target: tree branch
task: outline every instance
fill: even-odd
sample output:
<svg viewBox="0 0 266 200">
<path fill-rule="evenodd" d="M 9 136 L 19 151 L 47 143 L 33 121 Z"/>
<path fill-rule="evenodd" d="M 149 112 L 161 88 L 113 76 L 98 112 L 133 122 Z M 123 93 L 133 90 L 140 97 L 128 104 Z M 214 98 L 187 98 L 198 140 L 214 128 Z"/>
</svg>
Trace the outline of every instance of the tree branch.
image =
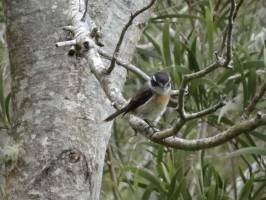
<svg viewBox="0 0 266 200">
<path fill-rule="evenodd" d="M 108 159 L 107 161 L 107 165 L 109 169 L 109 174 L 110 172 L 111 179 L 113 183 L 112 188 L 114 196 L 116 200 L 119 200 L 120 198 L 119 192 L 117 188 L 118 188 L 118 183 L 117 176 L 115 170 L 113 166 L 113 161 L 112 148 L 110 144 L 109 145 L 107 149 L 107 155 Z"/>
<path fill-rule="evenodd" d="M 260 88 L 258 92 L 253 98 L 246 108 L 245 110 L 247 115 L 248 115 L 254 110 L 256 105 L 263 96 L 266 91 L 266 82 L 264 82 L 264 83 L 261 88 Z"/>
<path fill-rule="evenodd" d="M 186 114 L 185 117 L 186 120 L 190 120 L 202 117 L 206 115 L 214 112 L 225 105 L 225 103 L 223 99 L 221 99 L 217 104 L 206 109 L 195 113 L 190 114 Z"/>
<path fill-rule="evenodd" d="M 222 54 L 223 50 L 225 46 L 225 45 L 227 39 L 227 48 L 228 48 L 228 41 L 229 42 L 231 43 L 231 36 L 229 35 L 230 37 L 229 41 L 228 38 L 228 34 L 233 34 L 232 33 L 232 29 L 233 21 L 236 17 L 239 10 L 244 1 L 245 0 L 240 0 L 238 4 L 235 7 L 235 2 L 234 2 L 231 0 L 231 7 L 229 19 L 229 22 L 224 31 L 223 36 L 222 42 L 221 44 L 221 48 L 219 53 Z M 234 5 L 234 10 L 232 9 L 232 5 Z M 229 30 L 229 29 L 231 25 L 231 30 Z M 227 51 L 229 54 L 228 49 L 227 50 Z M 230 49 L 229 51 L 231 51 Z"/>
<path fill-rule="evenodd" d="M 126 32 L 131 25 L 134 19 L 140 14 L 150 8 L 154 4 L 156 0 L 151 0 L 149 4 L 141 9 L 137 11 L 133 14 L 132 13 L 129 20 L 122 30 L 121 34 L 115 49 L 113 54 L 111 62 L 109 68 L 107 70 L 107 74 L 110 74 L 114 68 L 115 67 L 116 59 L 118 55 L 120 48 L 121 45 L 124 38 Z"/>
<path fill-rule="evenodd" d="M 226 58 L 218 58 L 216 62 L 205 68 L 197 72 L 185 75 L 181 83 L 179 94 L 179 107 L 178 111 L 180 115 L 180 118 L 173 127 L 160 131 L 156 132 L 143 120 L 133 115 L 126 115 L 125 117 L 129 122 L 132 128 L 139 132 L 146 137 L 155 142 L 178 149 L 189 150 L 196 150 L 208 148 L 216 146 L 228 141 L 242 133 L 246 133 L 260 126 L 266 126 L 266 115 L 262 114 L 253 119 L 244 121 L 233 126 L 221 133 L 211 137 L 190 140 L 177 137 L 178 132 L 186 122 L 186 121 L 198 118 L 215 111 L 222 105 L 222 101 L 219 103 L 211 107 L 196 113 L 186 114 L 184 108 L 184 97 L 187 85 L 190 81 L 210 73 L 220 67 L 227 67 L 231 59 L 231 37 L 233 24 L 232 17 L 235 11 L 234 0 L 231 0 L 231 7 L 229 27 L 227 43 L 228 45 Z M 116 84 L 106 72 L 109 69 L 103 63 L 99 54 L 98 48 L 88 32 L 92 30 L 91 26 L 94 24 L 88 16 L 84 22 L 80 21 L 81 15 L 77 8 L 74 4 L 71 18 L 73 27 L 73 35 L 78 44 L 85 46 L 88 51 L 84 55 L 88 62 L 92 72 L 98 80 L 102 87 L 108 99 L 118 108 L 124 106 L 127 102 L 117 88 Z M 136 72 L 147 78 L 145 73 L 143 74 L 133 67 Z M 73 4 L 77 1 L 72 0 Z"/>
<path fill-rule="evenodd" d="M 143 79 L 147 81 L 151 78 L 143 71 L 139 68 L 135 66 L 132 64 L 127 63 L 117 58 L 116 57 L 115 61 L 117 64 L 134 73 Z M 108 54 L 101 49 L 98 49 L 98 53 L 104 58 L 110 60 L 111 62 L 113 57 Z"/>
<path fill-rule="evenodd" d="M 150 80 L 150 76 L 149 76 L 142 70 L 138 67 L 132 64 L 128 63 L 127 63 L 123 61 L 118 58 L 116 58 L 116 63 L 121 66 L 137 75 L 141 78 L 146 81 Z M 110 55 L 104 51 L 102 49 L 98 48 L 98 53 L 104 58 L 110 60 L 112 60 L 112 56 Z M 179 94 L 179 91 L 177 90 L 171 90 L 171 95 L 174 96 Z"/>
<path fill-rule="evenodd" d="M 266 124 L 266 115 L 264 115 L 264 116 L 260 118 L 256 118 L 249 120 L 244 121 L 238 124 L 231 127 L 227 130 L 221 133 L 211 137 L 196 139 L 191 140 L 187 139 L 184 139 L 176 137 L 170 137 L 163 140 L 158 140 L 157 141 L 156 136 L 156 132 L 152 138 L 151 136 L 151 140 L 167 146 L 179 149 L 188 150 L 199 150 L 214 147 L 224 143 L 237 136 L 242 133 L 247 133 L 250 131 L 255 129 L 260 126 L 265 126 Z"/>
</svg>

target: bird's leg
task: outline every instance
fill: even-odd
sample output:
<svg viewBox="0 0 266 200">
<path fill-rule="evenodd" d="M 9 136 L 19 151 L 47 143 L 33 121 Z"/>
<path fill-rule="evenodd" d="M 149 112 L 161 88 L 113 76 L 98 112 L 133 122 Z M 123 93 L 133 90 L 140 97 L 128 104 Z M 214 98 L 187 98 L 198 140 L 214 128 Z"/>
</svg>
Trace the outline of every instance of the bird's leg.
<svg viewBox="0 0 266 200">
<path fill-rule="evenodd" d="M 157 129 L 153 123 L 149 120 L 147 119 L 142 119 L 150 126 L 148 127 L 152 129 L 154 133 L 159 131 L 159 129 Z"/>
</svg>

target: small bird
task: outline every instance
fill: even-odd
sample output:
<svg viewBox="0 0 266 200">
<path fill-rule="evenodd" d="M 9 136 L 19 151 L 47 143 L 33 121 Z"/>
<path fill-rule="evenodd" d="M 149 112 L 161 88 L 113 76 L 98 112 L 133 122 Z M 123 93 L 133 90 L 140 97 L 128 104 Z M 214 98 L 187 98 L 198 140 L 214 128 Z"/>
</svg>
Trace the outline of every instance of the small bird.
<svg viewBox="0 0 266 200">
<path fill-rule="evenodd" d="M 143 119 L 148 122 L 156 125 L 165 111 L 170 98 L 171 84 L 171 78 L 167 73 L 163 72 L 156 72 L 151 78 L 150 80 L 146 82 L 138 92 L 133 97 L 128 104 L 121 109 L 112 114 L 103 121 L 107 122 L 112 120 L 118 116 L 118 115 L 123 114 L 123 116 L 128 113 L 131 112 L 135 114 Z"/>
</svg>

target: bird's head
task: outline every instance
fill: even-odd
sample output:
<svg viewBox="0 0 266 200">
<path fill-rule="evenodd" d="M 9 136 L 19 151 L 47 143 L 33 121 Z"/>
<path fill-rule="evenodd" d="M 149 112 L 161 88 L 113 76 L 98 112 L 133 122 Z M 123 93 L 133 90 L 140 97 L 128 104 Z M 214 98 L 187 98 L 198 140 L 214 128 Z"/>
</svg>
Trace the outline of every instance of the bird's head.
<svg viewBox="0 0 266 200">
<path fill-rule="evenodd" d="M 156 93 L 160 95 L 165 95 L 169 93 L 171 89 L 171 79 L 169 75 L 167 73 L 163 72 L 157 72 L 151 77 L 150 81 L 150 85 L 152 90 Z"/>
</svg>

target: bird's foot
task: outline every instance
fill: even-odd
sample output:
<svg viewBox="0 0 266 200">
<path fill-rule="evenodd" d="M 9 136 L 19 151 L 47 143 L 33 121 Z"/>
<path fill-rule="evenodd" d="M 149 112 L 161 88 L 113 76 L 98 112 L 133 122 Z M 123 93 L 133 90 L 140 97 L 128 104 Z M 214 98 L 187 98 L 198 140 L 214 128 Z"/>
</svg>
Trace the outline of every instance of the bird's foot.
<svg viewBox="0 0 266 200">
<path fill-rule="evenodd" d="M 153 131 L 155 133 L 159 131 L 159 129 L 157 129 L 153 123 L 149 120 L 148 119 L 144 119 L 144 121 L 149 125 L 149 129 L 150 127 Z"/>
</svg>

